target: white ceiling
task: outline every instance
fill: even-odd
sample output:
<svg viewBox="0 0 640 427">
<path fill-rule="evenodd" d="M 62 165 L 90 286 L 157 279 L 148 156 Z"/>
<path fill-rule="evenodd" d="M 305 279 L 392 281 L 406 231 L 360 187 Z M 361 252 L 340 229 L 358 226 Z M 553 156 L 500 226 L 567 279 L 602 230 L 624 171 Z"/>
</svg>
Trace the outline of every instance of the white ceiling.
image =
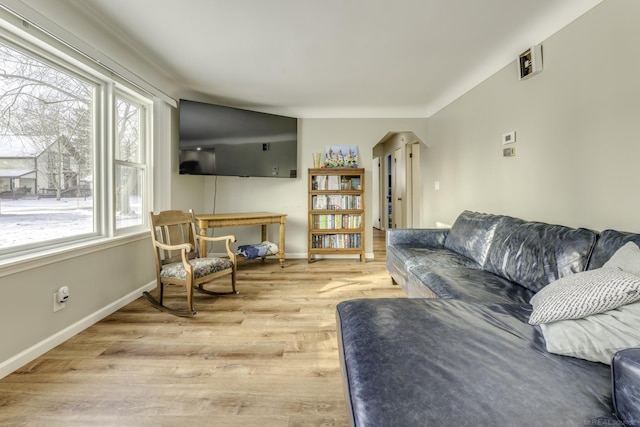
<svg viewBox="0 0 640 427">
<path fill-rule="evenodd" d="M 96 17 L 110 30 L 178 84 L 183 97 L 205 97 L 228 105 L 277 110 L 301 117 L 427 117 L 515 59 L 519 53 L 543 40 L 597 4 L 600 0 L 182 0 L 68 0 L 68 4 Z"/>
</svg>

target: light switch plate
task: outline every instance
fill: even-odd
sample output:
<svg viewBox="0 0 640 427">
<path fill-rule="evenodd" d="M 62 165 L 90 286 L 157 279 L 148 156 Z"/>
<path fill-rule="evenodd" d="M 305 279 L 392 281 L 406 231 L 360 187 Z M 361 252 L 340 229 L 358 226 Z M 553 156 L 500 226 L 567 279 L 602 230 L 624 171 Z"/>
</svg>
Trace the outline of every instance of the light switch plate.
<svg viewBox="0 0 640 427">
<path fill-rule="evenodd" d="M 515 155 L 515 147 L 511 147 L 509 148 L 504 148 L 503 151 L 503 157 L 514 157 Z"/>
<path fill-rule="evenodd" d="M 516 142 L 516 132 L 514 131 L 510 131 L 512 132 L 504 133 L 502 136 L 502 144 L 508 144 Z"/>
</svg>

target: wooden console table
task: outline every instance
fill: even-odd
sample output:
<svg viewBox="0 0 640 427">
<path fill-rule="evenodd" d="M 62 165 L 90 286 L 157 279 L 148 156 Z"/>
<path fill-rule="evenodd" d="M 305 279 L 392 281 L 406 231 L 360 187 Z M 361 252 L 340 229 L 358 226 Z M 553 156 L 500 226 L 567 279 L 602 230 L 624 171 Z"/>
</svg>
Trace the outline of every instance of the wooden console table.
<svg viewBox="0 0 640 427">
<path fill-rule="evenodd" d="M 261 225 L 261 241 L 265 241 L 267 237 L 267 225 L 272 224 L 279 224 L 279 241 L 278 248 L 279 252 L 275 255 L 279 258 L 280 267 L 284 267 L 285 257 L 285 223 L 287 214 L 274 213 L 268 212 L 257 212 L 253 213 L 234 213 L 212 214 L 200 214 L 195 216 L 201 235 L 206 236 L 207 229 L 212 228 L 232 227 L 256 225 Z M 201 248 L 201 252 L 202 256 L 206 256 L 206 244 L 203 240 Z"/>
</svg>

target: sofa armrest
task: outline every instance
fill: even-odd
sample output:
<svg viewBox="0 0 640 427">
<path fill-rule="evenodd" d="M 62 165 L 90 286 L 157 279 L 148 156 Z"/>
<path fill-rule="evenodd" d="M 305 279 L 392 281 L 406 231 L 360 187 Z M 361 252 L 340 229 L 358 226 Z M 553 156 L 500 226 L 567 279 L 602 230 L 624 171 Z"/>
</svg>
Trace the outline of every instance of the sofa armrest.
<svg viewBox="0 0 640 427">
<path fill-rule="evenodd" d="M 413 247 L 423 247 L 440 248 L 444 247 L 444 243 L 449 232 L 449 228 L 434 228 L 430 229 L 387 229 L 386 238 L 386 242 L 387 246 L 400 245 L 409 245 Z"/>
<path fill-rule="evenodd" d="M 640 426 L 640 348 L 632 348 L 619 351 L 613 356 L 611 364 L 612 382 L 612 396 L 614 408 L 617 416 L 626 426 Z"/>
</svg>

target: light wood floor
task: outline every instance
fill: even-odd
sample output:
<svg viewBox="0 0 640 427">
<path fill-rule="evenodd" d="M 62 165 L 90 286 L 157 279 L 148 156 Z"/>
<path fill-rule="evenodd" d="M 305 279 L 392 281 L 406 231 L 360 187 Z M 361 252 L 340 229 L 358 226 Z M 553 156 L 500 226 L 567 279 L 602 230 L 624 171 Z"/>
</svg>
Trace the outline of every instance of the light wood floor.
<svg viewBox="0 0 640 427">
<path fill-rule="evenodd" d="M 238 281 L 239 295 L 214 297 L 196 293 L 196 318 L 179 318 L 157 311 L 142 297 L 0 381 L 0 426 L 154 426 L 343 426 L 348 424 L 336 340 L 335 307 L 339 301 L 356 298 L 405 297 L 404 293 L 392 283 L 385 270 L 384 233 L 374 230 L 375 260 L 363 264 L 356 260 L 322 260 L 309 264 L 304 260 L 288 260 L 283 270 L 275 259 L 240 262 Z"/>
</svg>

